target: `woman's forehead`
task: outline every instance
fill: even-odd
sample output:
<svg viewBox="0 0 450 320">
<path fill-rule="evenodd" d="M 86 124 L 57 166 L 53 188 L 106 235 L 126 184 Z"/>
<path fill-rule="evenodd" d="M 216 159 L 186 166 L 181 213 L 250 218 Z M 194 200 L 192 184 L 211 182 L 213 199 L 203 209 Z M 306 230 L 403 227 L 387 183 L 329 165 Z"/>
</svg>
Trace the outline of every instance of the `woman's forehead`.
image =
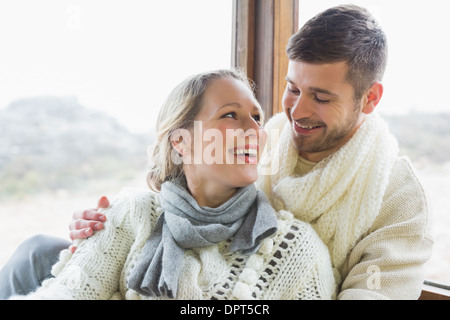
<svg viewBox="0 0 450 320">
<path fill-rule="evenodd" d="M 218 109 L 228 105 L 241 107 L 245 106 L 261 112 L 259 104 L 253 94 L 252 90 L 242 81 L 231 77 L 223 78 L 212 81 L 205 92 L 203 99 L 203 109 L 205 107 Z"/>
</svg>

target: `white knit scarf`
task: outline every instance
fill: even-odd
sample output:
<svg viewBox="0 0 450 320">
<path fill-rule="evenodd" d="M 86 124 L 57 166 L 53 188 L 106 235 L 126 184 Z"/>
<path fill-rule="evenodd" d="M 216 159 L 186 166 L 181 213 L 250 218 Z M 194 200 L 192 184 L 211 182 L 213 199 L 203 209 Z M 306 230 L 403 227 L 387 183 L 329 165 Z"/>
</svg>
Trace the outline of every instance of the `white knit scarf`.
<svg viewBox="0 0 450 320">
<path fill-rule="evenodd" d="M 285 115 L 281 114 L 274 117 L 267 127 L 268 131 L 275 129 L 280 129 L 281 133 L 278 143 L 264 157 L 279 157 L 277 164 L 279 168 L 278 172 L 272 175 L 260 175 L 259 186 L 266 194 L 276 210 L 286 210 L 291 212 L 299 219 L 311 224 L 328 247 L 334 267 L 340 269 L 347 255 L 362 235 L 369 230 L 381 208 L 383 198 L 398 151 L 396 139 L 389 133 L 386 123 L 377 115 L 367 116 L 364 122 L 352 138 L 336 152 L 320 162 L 307 174 L 297 178 L 294 173 L 298 158 L 298 153 L 291 143 L 292 128 Z M 263 158 L 262 162 L 269 163 L 268 159 Z"/>
</svg>

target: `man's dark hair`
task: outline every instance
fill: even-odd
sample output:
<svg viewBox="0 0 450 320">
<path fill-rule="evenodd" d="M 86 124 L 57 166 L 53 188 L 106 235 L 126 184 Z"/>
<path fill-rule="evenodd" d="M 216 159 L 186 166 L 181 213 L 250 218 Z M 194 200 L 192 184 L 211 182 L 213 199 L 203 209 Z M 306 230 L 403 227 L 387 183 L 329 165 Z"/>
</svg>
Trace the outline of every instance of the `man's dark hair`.
<svg viewBox="0 0 450 320">
<path fill-rule="evenodd" d="M 324 11 L 308 21 L 298 32 L 291 37 L 287 47 L 287 53 L 290 60 L 316 64 L 327 63 L 346 62 L 350 68 L 347 77 L 347 81 L 354 86 L 356 100 L 361 99 L 362 95 L 377 81 L 382 81 L 387 61 L 387 42 L 385 34 L 373 17 L 366 9 L 353 5 L 341 5 Z"/>
</svg>

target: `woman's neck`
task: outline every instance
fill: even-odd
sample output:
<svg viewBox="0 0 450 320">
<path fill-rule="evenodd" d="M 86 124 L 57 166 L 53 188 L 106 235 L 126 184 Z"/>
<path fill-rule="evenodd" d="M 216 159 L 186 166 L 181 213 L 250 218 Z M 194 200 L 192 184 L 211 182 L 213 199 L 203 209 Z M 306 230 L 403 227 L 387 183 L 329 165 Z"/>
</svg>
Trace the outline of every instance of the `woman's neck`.
<svg viewBox="0 0 450 320">
<path fill-rule="evenodd" d="M 236 188 L 228 188 L 224 186 L 216 186 L 213 182 L 209 183 L 194 183 L 188 179 L 187 180 L 188 190 L 196 201 L 200 207 L 207 207 L 214 208 L 218 207 L 227 201 L 235 194 L 238 189 Z"/>
</svg>

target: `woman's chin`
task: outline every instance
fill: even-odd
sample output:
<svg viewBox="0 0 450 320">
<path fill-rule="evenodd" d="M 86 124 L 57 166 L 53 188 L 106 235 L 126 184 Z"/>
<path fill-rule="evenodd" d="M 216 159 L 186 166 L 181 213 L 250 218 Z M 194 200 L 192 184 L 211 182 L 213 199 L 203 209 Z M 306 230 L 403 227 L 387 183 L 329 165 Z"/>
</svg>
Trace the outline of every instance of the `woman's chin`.
<svg viewBox="0 0 450 320">
<path fill-rule="evenodd" d="M 258 172 L 256 168 L 251 170 L 246 170 L 240 174 L 239 175 L 238 177 L 239 181 L 238 183 L 240 187 L 244 187 L 254 183 L 257 181 L 258 177 Z"/>
</svg>

